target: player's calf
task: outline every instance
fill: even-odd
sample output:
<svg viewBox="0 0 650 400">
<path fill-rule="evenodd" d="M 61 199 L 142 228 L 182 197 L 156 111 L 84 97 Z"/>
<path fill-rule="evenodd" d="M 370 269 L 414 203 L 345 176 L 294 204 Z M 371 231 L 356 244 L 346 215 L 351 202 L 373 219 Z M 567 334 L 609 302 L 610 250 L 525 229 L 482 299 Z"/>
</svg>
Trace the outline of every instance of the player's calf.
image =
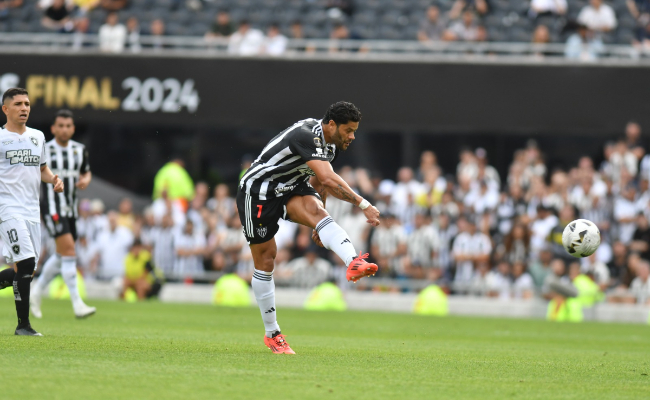
<svg viewBox="0 0 650 400">
<path fill-rule="evenodd" d="M 1 271 L 0 272 L 0 290 L 8 287 L 13 286 L 14 276 L 15 278 L 15 272 L 13 268 L 8 268 Z"/>
<path fill-rule="evenodd" d="M 16 262 L 17 270 L 14 279 L 13 284 L 15 304 L 18 320 L 18 324 L 17 331 L 23 329 L 31 328 L 29 320 L 29 313 L 30 287 L 33 275 L 36 265 L 35 258 L 28 258 L 28 259 Z"/>
</svg>

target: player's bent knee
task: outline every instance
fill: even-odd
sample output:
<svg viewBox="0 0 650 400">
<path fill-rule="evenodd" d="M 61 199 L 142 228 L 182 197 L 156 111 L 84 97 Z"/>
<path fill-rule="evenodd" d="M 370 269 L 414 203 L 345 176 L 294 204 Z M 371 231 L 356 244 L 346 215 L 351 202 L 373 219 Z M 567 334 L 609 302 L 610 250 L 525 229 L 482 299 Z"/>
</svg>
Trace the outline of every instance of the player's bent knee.
<svg viewBox="0 0 650 400">
<path fill-rule="evenodd" d="M 67 234 L 59 237 L 56 241 L 57 253 L 62 256 L 76 256 L 75 250 L 75 246 L 74 241 L 71 234 Z"/>
<path fill-rule="evenodd" d="M 25 260 L 19 261 L 16 263 L 18 278 L 23 278 L 27 277 L 31 278 L 35 270 L 36 265 L 35 258 L 32 257 Z"/>
</svg>

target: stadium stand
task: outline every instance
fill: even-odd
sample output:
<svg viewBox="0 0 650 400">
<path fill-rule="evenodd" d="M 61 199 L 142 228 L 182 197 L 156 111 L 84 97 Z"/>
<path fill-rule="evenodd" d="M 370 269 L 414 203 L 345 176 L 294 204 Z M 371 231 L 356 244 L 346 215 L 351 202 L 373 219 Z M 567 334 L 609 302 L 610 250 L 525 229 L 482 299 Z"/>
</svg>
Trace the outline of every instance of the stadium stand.
<svg viewBox="0 0 650 400">
<path fill-rule="evenodd" d="M 437 5 L 446 17 L 454 5 L 455 0 L 355 0 L 348 14 L 339 8 L 344 2 L 335 2 L 324 0 L 305 1 L 297 0 L 217 0 L 213 1 L 147 0 L 133 0 L 120 13 L 120 20 L 124 22 L 131 17 L 137 18 L 146 33 L 151 22 L 161 18 L 167 25 L 166 35 L 175 36 L 202 36 L 209 31 L 218 10 L 228 10 L 232 20 L 235 24 L 244 19 L 249 20 L 254 27 L 264 30 L 274 23 L 278 23 L 286 37 L 292 38 L 291 24 L 298 20 L 303 23 L 306 38 L 328 38 L 334 26 L 341 23 L 348 27 L 351 38 L 361 39 L 400 40 L 416 40 L 418 28 L 425 17 L 427 8 L 432 5 Z M 495 42 L 530 42 L 535 27 L 541 24 L 549 27 L 551 43 L 565 43 L 571 32 L 565 29 L 567 22 L 576 20 L 581 10 L 589 4 L 583 0 L 569 0 L 567 14 L 559 16 L 546 13 L 531 17 L 530 0 L 490 0 L 487 14 L 480 16 L 479 24 L 487 30 L 487 40 Z M 41 0 L 25 0 L 21 2 L 14 2 L 17 6 L 0 12 L 0 32 L 53 32 L 52 28 L 45 27 L 41 21 L 45 10 L 38 6 L 49 2 Z M 618 23 L 616 28 L 601 35 L 604 43 L 630 44 L 637 36 L 639 24 L 626 5 L 626 0 L 615 0 L 607 3 L 615 10 Z M 68 2 L 71 18 L 77 18 L 86 15 L 91 19 L 89 33 L 97 33 L 106 18 L 106 10 L 100 6 L 89 10 L 74 6 L 74 2 Z M 63 28 L 54 30 L 73 31 L 73 24 L 68 24 Z"/>
</svg>

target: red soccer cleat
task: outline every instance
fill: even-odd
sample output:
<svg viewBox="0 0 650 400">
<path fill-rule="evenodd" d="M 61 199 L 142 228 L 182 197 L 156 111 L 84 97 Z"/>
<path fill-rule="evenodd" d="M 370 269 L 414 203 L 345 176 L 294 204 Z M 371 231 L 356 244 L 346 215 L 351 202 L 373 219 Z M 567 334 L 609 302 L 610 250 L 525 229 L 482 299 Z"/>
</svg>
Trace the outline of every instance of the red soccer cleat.
<svg viewBox="0 0 650 400">
<path fill-rule="evenodd" d="M 264 341 L 265 345 L 271 349 L 274 354 L 296 354 L 290 347 L 286 341 L 284 335 L 280 334 L 276 334 L 273 338 L 269 338 L 266 336 L 264 336 Z"/>
<path fill-rule="evenodd" d="M 369 257 L 369 253 L 361 255 L 361 254 L 356 258 L 349 264 L 346 276 L 348 281 L 356 282 L 363 277 L 375 275 L 378 270 L 378 266 L 375 264 L 366 262 L 365 259 Z"/>
</svg>

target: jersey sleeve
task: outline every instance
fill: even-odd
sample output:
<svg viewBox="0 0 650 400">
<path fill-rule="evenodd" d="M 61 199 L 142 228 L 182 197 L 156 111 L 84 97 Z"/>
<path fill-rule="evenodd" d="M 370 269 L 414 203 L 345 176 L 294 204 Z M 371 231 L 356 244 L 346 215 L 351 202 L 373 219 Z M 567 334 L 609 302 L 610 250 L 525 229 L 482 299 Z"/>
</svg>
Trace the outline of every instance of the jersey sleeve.
<svg viewBox="0 0 650 400">
<path fill-rule="evenodd" d="M 47 160 L 47 155 L 45 143 L 44 136 L 42 136 L 41 141 L 42 141 L 40 159 L 40 166 L 42 167 L 46 165 L 50 164 L 48 158 Z"/>
<path fill-rule="evenodd" d="M 319 160 L 323 161 L 327 161 L 326 149 L 323 144 L 321 137 L 304 128 L 303 128 L 296 132 L 290 142 L 290 148 L 293 153 L 298 155 L 305 161 Z"/>
<path fill-rule="evenodd" d="M 90 172 L 89 155 L 89 154 L 86 148 L 84 147 L 82 154 L 82 162 L 80 168 L 80 173 L 83 174 Z"/>
</svg>

